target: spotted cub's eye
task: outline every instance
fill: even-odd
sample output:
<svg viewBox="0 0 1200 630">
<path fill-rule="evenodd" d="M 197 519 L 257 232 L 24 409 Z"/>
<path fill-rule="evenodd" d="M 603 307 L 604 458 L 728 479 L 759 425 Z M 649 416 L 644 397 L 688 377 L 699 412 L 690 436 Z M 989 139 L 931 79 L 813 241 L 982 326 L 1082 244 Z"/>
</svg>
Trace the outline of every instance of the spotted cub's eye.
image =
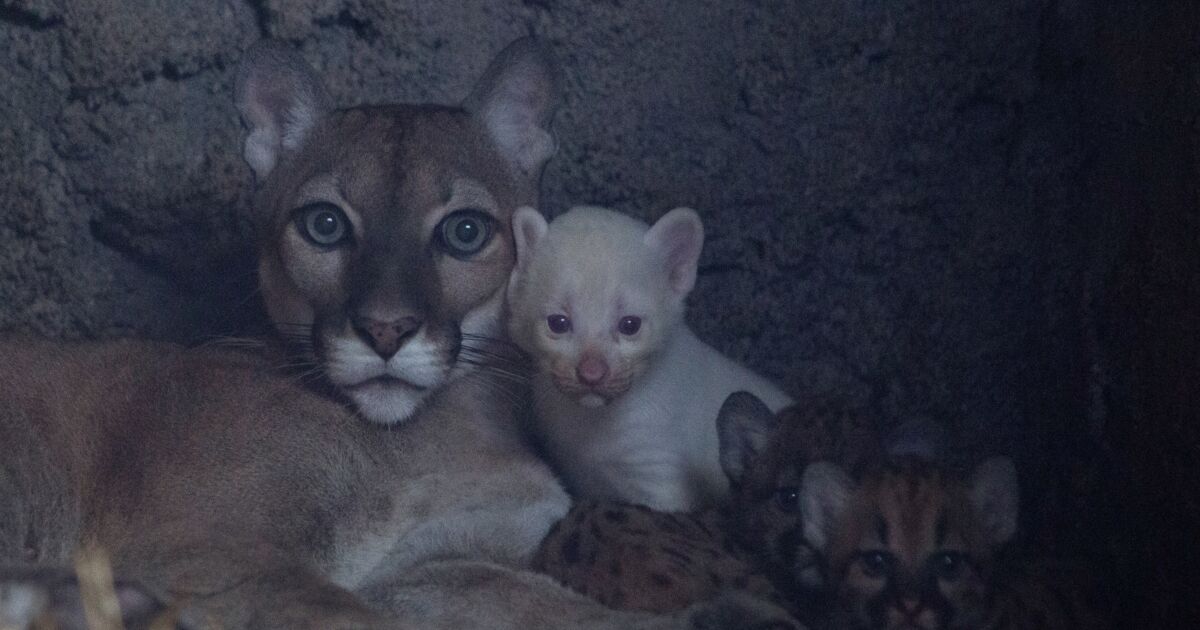
<svg viewBox="0 0 1200 630">
<path fill-rule="evenodd" d="M 892 557 L 887 551 L 867 551 L 861 553 L 859 559 L 863 571 L 867 576 L 877 578 L 884 577 L 890 573 L 892 564 Z"/>
<path fill-rule="evenodd" d="M 350 239 L 350 227 L 349 222 L 342 210 L 336 205 L 326 202 L 316 202 L 304 206 L 294 211 L 294 219 L 297 229 L 304 238 L 316 246 L 330 248 Z"/>
<path fill-rule="evenodd" d="M 571 330 L 571 320 L 564 315 L 560 314 L 554 314 L 547 317 L 547 324 L 551 332 L 558 334 L 565 334 Z"/>
<path fill-rule="evenodd" d="M 780 487 L 776 492 L 775 497 L 776 504 L 782 511 L 790 513 L 798 511 L 799 507 L 799 488 L 794 486 Z"/>
<path fill-rule="evenodd" d="M 944 552 L 935 555 L 931 560 L 933 572 L 940 579 L 950 581 L 954 580 L 961 576 L 964 567 L 966 563 L 965 557 L 960 552 Z"/>
<path fill-rule="evenodd" d="M 625 316 L 618 322 L 618 330 L 622 335 L 631 336 L 636 334 L 640 329 L 641 325 L 641 321 L 640 317 L 634 316 Z"/>
<path fill-rule="evenodd" d="M 466 258 L 478 252 L 492 239 L 495 220 L 483 211 L 474 209 L 462 209 L 449 214 L 441 221 L 436 229 L 435 236 L 439 243 L 445 251 L 455 257 Z"/>
</svg>

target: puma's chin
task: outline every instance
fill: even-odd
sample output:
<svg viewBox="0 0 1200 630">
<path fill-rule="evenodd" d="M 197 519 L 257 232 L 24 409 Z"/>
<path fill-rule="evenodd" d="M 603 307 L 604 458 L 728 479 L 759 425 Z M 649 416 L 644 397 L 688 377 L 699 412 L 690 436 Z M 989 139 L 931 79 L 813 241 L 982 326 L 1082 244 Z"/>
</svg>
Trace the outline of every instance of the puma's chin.
<svg viewBox="0 0 1200 630">
<path fill-rule="evenodd" d="M 456 360 L 423 330 L 386 361 L 361 341 L 352 337 L 330 337 L 324 344 L 326 349 L 322 357 L 326 373 L 331 383 L 345 393 L 355 405 L 361 416 L 370 421 L 383 424 L 394 424 L 405 421 L 414 415 L 426 397 L 451 379 Z"/>
<path fill-rule="evenodd" d="M 394 378 L 375 378 L 356 385 L 344 387 L 346 393 L 355 404 L 361 416 L 371 422 L 388 425 L 401 423 L 413 416 L 429 394 L 429 389 L 416 386 Z"/>
</svg>

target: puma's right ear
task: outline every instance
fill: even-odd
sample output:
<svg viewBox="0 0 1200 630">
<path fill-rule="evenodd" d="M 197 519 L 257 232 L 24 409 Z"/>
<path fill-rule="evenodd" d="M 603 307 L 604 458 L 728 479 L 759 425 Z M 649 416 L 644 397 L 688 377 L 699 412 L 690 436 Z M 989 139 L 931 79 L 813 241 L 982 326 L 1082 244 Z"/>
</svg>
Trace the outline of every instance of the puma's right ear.
<svg viewBox="0 0 1200 630">
<path fill-rule="evenodd" d="M 719 460 L 724 472 L 732 482 L 739 482 L 758 456 L 765 450 L 777 425 L 776 416 L 761 400 L 749 392 L 739 391 L 729 395 L 718 412 L 717 425 L 719 444 Z"/>
<path fill-rule="evenodd" d="M 522 268 L 528 264 L 534 249 L 547 232 L 548 224 L 545 218 L 535 209 L 529 206 L 522 206 L 515 211 L 512 217 L 512 226 L 515 245 L 516 267 Z"/>
<path fill-rule="evenodd" d="M 806 540 L 818 550 L 823 552 L 827 551 L 831 536 L 841 515 L 845 511 L 854 488 L 854 482 L 841 468 L 831 462 L 816 462 L 807 466 L 803 473 L 801 483 L 801 510 L 803 525 L 803 534 Z"/>
<path fill-rule="evenodd" d="M 260 182 L 268 176 L 284 152 L 296 150 L 301 146 L 318 120 L 330 110 L 330 99 L 318 78 L 297 52 L 287 44 L 273 40 L 262 40 L 250 48 L 239 65 L 235 86 L 235 103 L 249 131 L 244 146 L 244 156 Z"/>
<path fill-rule="evenodd" d="M 537 179 L 543 165 L 555 151 L 555 142 L 549 128 L 550 118 L 557 104 L 558 94 L 556 74 L 548 56 L 539 45 L 528 37 L 514 42 L 504 49 L 490 65 L 471 94 L 462 105 L 480 120 L 505 159 L 517 170 L 527 177 Z"/>
</svg>

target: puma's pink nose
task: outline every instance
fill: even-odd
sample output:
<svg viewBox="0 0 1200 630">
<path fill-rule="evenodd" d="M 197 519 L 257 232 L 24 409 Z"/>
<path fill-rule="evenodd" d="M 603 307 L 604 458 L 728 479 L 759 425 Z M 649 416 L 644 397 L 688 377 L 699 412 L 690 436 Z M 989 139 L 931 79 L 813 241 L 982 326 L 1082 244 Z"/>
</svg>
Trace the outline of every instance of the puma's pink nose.
<svg viewBox="0 0 1200 630">
<path fill-rule="evenodd" d="M 600 384 L 608 374 L 608 367 L 603 358 L 588 354 L 581 359 L 576 369 L 577 376 L 580 382 L 589 386 L 594 386 Z"/>
<path fill-rule="evenodd" d="M 383 321 L 361 316 L 352 317 L 352 327 L 359 336 L 374 349 L 379 356 L 386 361 L 396 354 L 406 341 L 416 333 L 422 324 L 420 320 L 414 317 L 402 317 L 389 321 Z"/>
</svg>

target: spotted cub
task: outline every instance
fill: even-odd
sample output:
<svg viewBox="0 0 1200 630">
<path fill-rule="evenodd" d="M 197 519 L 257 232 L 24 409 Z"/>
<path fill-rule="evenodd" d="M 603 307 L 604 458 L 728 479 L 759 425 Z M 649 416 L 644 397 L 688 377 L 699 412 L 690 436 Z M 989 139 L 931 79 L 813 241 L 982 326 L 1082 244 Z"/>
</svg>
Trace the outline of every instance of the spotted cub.
<svg viewBox="0 0 1200 630">
<path fill-rule="evenodd" d="M 865 416 L 836 401 L 812 401 L 772 414 L 764 403 L 744 391 L 730 395 L 719 411 L 720 462 L 734 492 L 730 502 L 720 508 L 691 513 L 667 513 L 622 503 L 589 501 L 578 503 L 545 539 L 535 559 L 535 566 L 574 589 L 613 607 L 664 612 L 682 608 L 727 590 L 745 591 L 779 604 L 804 621 L 817 615 L 821 580 L 816 553 L 802 538 L 800 512 L 800 478 L 806 464 L 818 460 L 833 460 L 851 464 L 876 452 L 875 432 Z"/>
<path fill-rule="evenodd" d="M 873 467 L 856 482 L 837 465 L 824 462 L 812 463 L 803 474 L 800 502 L 804 518 L 804 535 L 828 560 L 830 594 L 836 602 L 827 623 L 831 629 L 899 629 L 952 630 L 1094 628 L 1106 627 L 1079 589 L 1048 563 L 1016 562 L 998 563 L 997 548 L 1011 539 L 1017 528 L 1019 494 L 1016 470 L 1009 459 L 998 457 L 983 462 L 965 479 L 925 459 L 908 456 Z"/>
</svg>

